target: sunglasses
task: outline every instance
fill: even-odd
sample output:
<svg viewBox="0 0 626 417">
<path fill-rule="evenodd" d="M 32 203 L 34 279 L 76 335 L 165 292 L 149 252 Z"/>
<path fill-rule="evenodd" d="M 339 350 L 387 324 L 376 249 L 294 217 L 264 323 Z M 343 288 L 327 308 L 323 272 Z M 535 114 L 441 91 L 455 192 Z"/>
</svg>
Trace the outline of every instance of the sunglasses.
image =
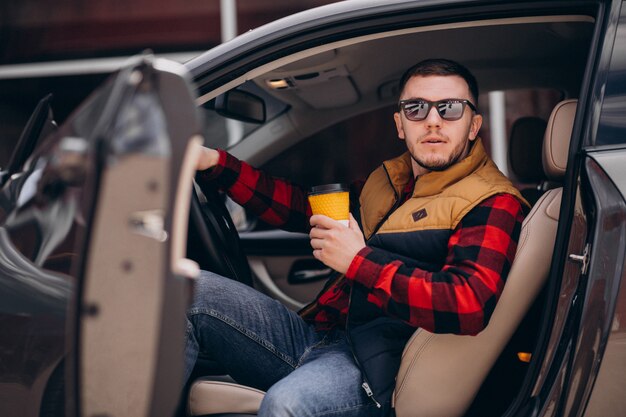
<svg viewBox="0 0 626 417">
<path fill-rule="evenodd" d="M 468 100 L 462 99 L 447 99 L 436 101 L 429 101 L 422 99 L 408 99 L 399 101 L 399 107 L 403 112 L 406 118 L 411 121 L 423 121 L 428 115 L 432 106 L 434 106 L 441 118 L 448 121 L 452 121 L 459 120 L 463 115 L 466 104 L 475 112 L 477 111 L 476 107 Z"/>
</svg>

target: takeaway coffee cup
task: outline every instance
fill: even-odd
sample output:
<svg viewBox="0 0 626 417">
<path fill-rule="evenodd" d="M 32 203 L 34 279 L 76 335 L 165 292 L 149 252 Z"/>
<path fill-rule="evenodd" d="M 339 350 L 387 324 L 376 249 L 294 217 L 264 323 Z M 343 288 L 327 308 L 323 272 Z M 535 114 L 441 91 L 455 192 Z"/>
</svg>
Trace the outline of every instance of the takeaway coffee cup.
<svg viewBox="0 0 626 417">
<path fill-rule="evenodd" d="M 348 187 L 344 184 L 326 184 L 312 187 L 309 192 L 308 197 L 313 214 L 322 214 L 334 219 L 348 226 L 349 222 L 349 194 Z"/>
</svg>

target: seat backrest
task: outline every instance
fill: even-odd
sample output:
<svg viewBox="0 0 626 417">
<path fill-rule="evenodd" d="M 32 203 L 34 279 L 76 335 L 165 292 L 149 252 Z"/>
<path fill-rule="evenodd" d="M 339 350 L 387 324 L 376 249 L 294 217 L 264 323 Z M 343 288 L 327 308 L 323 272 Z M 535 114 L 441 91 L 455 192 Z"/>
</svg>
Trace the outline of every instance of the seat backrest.
<svg viewBox="0 0 626 417">
<path fill-rule="evenodd" d="M 415 332 L 404 351 L 394 394 L 394 403 L 397 417 L 447 417 L 462 416 L 470 406 L 481 385 L 547 279 L 553 252 L 561 200 L 562 188 L 557 188 L 548 191 L 540 198 L 524 221 L 515 258 L 500 299 L 486 329 L 476 336 L 463 336 L 448 334 L 433 334 L 420 329 Z M 543 170 L 552 181 L 561 181 L 564 175 L 576 106 L 576 100 L 568 100 L 558 104 L 553 111 L 546 130 L 543 149 Z"/>
</svg>

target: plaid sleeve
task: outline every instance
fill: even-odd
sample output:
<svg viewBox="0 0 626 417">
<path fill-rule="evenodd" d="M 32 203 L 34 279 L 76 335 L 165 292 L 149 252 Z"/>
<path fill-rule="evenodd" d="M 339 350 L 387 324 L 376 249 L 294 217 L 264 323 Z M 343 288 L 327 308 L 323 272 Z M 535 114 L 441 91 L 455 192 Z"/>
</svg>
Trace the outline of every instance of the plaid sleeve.
<svg viewBox="0 0 626 417">
<path fill-rule="evenodd" d="M 368 300 L 383 309 L 391 316 L 397 317 L 413 326 L 423 328 L 434 333 L 477 334 L 486 327 L 501 293 L 515 255 L 524 214 L 521 203 L 513 196 L 506 194 L 499 194 L 484 201 L 468 213 L 453 232 L 448 242 L 448 252 L 444 267 L 439 272 L 429 272 L 416 268 L 409 268 L 396 259 L 390 258 L 388 253 L 367 247 L 361 250 L 353 260 L 345 277 L 368 288 Z"/>
<path fill-rule="evenodd" d="M 210 169 L 199 172 L 196 178 L 201 187 L 213 182 L 222 189 L 236 202 L 252 212 L 264 221 L 275 226 L 289 231 L 306 232 L 310 229 L 308 219 L 311 213 L 306 190 L 302 187 L 283 179 L 272 177 L 236 158 L 221 149 L 218 165 Z"/>
</svg>

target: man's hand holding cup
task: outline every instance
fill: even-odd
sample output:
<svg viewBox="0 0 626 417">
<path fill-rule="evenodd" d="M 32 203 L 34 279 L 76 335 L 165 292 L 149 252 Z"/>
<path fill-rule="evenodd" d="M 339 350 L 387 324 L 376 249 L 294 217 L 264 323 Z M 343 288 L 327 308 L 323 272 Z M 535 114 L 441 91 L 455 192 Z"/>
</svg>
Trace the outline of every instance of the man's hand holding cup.
<svg viewBox="0 0 626 417">
<path fill-rule="evenodd" d="M 310 232 L 311 244 L 313 248 L 313 256 L 328 266 L 341 273 L 345 273 L 356 254 L 365 246 L 364 237 L 356 221 L 349 211 L 349 193 L 347 187 L 340 184 L 329 184 L 312 188 L 308 196 L 313 214 L 310 219 L 310 224 L 312 228 Z"/>
</svg>

